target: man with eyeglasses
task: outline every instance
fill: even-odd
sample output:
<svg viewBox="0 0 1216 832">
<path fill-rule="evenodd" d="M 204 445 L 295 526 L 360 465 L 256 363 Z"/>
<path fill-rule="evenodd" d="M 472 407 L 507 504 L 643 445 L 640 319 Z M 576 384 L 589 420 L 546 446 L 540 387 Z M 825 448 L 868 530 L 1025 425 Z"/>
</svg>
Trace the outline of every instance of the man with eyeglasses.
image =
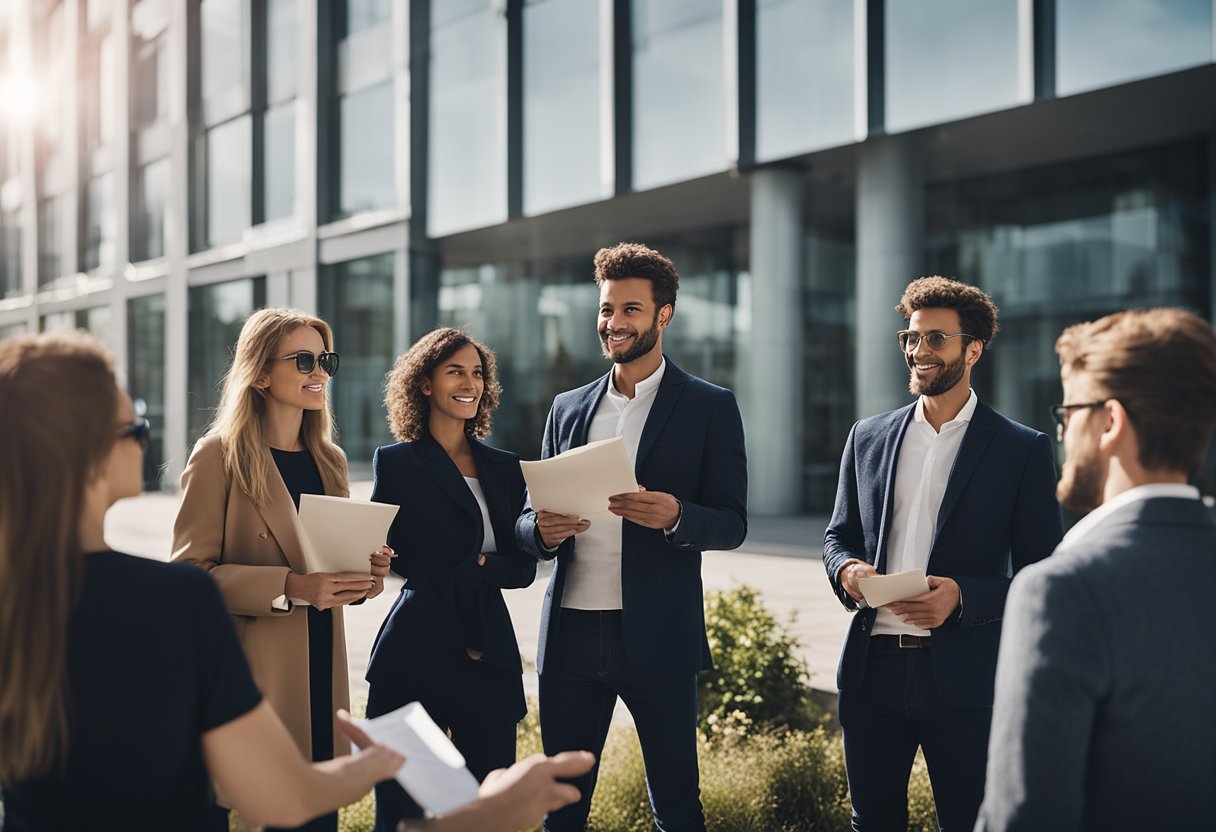
<svg viewBox="0 0 1216 832">
<path fill-rule="evenodd" d="M 1011 587 L 1000 651 L 986 793 L 979 826 L 980 830 L 1107 829 L 1216 829 L 1216 707 L 1216 652 L 1211 643 L 1212 595 L 1216 582 L 1216 522 L 1193 485 L 1216 427 L 1216 336 L 1207 320 L 1179 309 L 1122 312 L 1066 329 L 1057 342 L 1065 403 L 1052 408 L 1067 457 L 1058 491 L 1062 504 L 1091 512 L 1071 529 L 1051 559 L 1021 572 Z"/>
<path fill-rule="evenodd" d="M 958 281 L 935 276 L 911 281 L 897 307 L 909 326 L 897 334 L 916 403 L 856 423 L 844 448 L 835 508 L 825 536 L 823 557 L 830 584 L 846 609 L 855 610 L 838 668 L 839 706 L 855 830 L 907 830 L 907 782 L 918 747 L 923 750 L 933 788 L 939 825 L 948 830 L 972 829 L 982 799 L 995 670 L 1005 597 L 1013 572 L 1050 554 L 1063 535 L 1053 454 L 1048 436 L 1007 419 L 979 400 L 970 387 L 971 374 L 998 329 L 996 308 L 985 293 Z M 929 591 L 874 609 L 866 603 L 859 582 L 868 575 L 924 571 Z"/>
</svg>

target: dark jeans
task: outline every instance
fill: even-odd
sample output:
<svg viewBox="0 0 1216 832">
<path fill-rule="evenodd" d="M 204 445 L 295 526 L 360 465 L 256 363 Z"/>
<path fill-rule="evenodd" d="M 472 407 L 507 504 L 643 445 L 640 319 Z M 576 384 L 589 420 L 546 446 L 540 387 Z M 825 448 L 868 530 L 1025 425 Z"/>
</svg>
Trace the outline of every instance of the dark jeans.
<svg viewBox="0 0 1216 832">
<path fill-rule="evenodd" d="M 918 746 L 923 750 L 933 790 L 939 826 L 946 832 L 973 830 L 983 795 L 991 708 L 957 708 L 944 703 L 933 680 L 930 664 L 930 648 L 900 650 L 890 639 L 875 637 L 870 642 L 865 678 L 860 690 L 839 693 L 839 716 L 843 734 L 853 815 L 852 829 L 868 832 L 907 832 L 907 784 Z"/>
<path fill-rule="evenodd" d="M 650 800 L 656 828 L 662 832 L 704 832 L 705 824 L 700 798 L 696 737 L 697 707 L 697 681 L 695 673 L 642 672 L 631 665 L 624 650 L 620 611 L 587 611 L 563 609 L 555 637 L 549 642 L 540 683 L 540 720 L 545 753 L 550 755 L 569 750 L 588 750 L 600 757 L 618 696 L 624 702 L 634 719 L 644 759 Z M 580 789 L 582 800 L 547 816 L 544 828 L 550 832 L 581 832 L 585 827 L 598 772 L 598 764 L 590 773 L 571 781 Z"/>
</svg>

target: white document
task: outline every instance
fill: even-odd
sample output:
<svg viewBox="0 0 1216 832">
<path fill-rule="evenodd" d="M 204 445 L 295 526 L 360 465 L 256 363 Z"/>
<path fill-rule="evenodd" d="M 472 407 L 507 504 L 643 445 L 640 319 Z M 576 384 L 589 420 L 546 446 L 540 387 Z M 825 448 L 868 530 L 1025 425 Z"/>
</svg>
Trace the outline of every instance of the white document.
<svg viewBox="0 0 1216 832">
<path fill-rule="evenodd" d="M 471 802 L 478 796 L 478 782 L 465 766 L 465 759 L 418 702 L 414 702 L 375 719 L 355 721 L 372 740 L 403 755 L 407 762 L 395 773 L 395 779 L 429 815 L 440 815 Z"/>
<path fill-rule="evenodd" d="M 303 555 L 308 572 L 346 572 L 370 574 L 371 567 L 369 556 L 385 544 L 389 528 L 399 509 L 396 505 L 338 497 L 307 494 L 303 494 L 300 501 L 299 516 Z"/>
<path fill-rule="evenodd" d="M 531 505 L 537 511 L 543 510 L 581 517 L 608 512 L 608 498 L 617 494 L 637 492 L 638 486 L 622 437 L 614 437 L 572 449 L 549 459 L 540 461 L 522 461 L 521 466 L 529 491 Z"/>
<path fill-rule="evenodd" d="M 921 570 L 912 570 L 901 573 L 863 577 L 858 581 L 861 592 L 869 606 L 876 608 L 929 591 L 925 573 Z"/>
</svg>

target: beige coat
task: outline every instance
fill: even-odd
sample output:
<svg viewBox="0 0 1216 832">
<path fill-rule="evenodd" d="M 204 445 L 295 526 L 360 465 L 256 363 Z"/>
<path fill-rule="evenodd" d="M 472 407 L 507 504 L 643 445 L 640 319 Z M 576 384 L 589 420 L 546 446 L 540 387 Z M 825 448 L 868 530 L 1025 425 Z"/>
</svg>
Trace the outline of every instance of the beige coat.
<svg viewBox="0 0 1216 832">
<path fill-rule="evenodd" d="M 283 594 L 288 571 L 305 572 L 297 529 L 297 512 L 285 484 L 277 474 L 272 475 L 270 504 L 259 510 L 226 476 L 219 437 L 207 436 L 197 443 L 181 478 L 182 498 L 173 533 L 173 561 L 192 562 L 208 570 L 222 591 L 256 683 L 296 741 L 306 759 L 311 760 L 311 743 L 307 608 L 295 606 L 287 611 L 273 609 L 272 602 Z M 333 609 L 333 708 L 349 708 L 347 661 L 342 609 Z M 350 747 L 334 724 L 334 750 L 339 755 Z"/>
</svg>

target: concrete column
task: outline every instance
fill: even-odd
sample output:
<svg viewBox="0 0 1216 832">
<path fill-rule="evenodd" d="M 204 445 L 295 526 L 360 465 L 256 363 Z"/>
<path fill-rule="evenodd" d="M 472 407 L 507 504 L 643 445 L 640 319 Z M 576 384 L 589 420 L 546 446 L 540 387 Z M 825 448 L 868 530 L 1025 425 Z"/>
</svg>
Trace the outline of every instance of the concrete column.
<svg viewBox="0 0 1216 832">
<path fill-rule="evenodd" d="M 805 179 L 799 172 L 766 167 L 751 174 L 750 266 L 752 291 L 752 320 L 746 360 L 746 397 L 741 403 L 745 420 L 749 470 L 749 510 L 759 515 L 794 514 L 802 511 L 803 478 L 803 304 L 802 299 Z"/>
<path fill-rule="evenodd" d="M 857 315 L 856 402 L 858 418 L 891 410 L 908 402 L 906 364 L 901 360 L 895 334 L 905 323 L 894 309 L 907 282 L 923 274 L 923 182 L 917 150 L 912 137 L 889 137 L 865 142 L 859 146 L 856 217 L 857 265 Z"/>
</svg>

